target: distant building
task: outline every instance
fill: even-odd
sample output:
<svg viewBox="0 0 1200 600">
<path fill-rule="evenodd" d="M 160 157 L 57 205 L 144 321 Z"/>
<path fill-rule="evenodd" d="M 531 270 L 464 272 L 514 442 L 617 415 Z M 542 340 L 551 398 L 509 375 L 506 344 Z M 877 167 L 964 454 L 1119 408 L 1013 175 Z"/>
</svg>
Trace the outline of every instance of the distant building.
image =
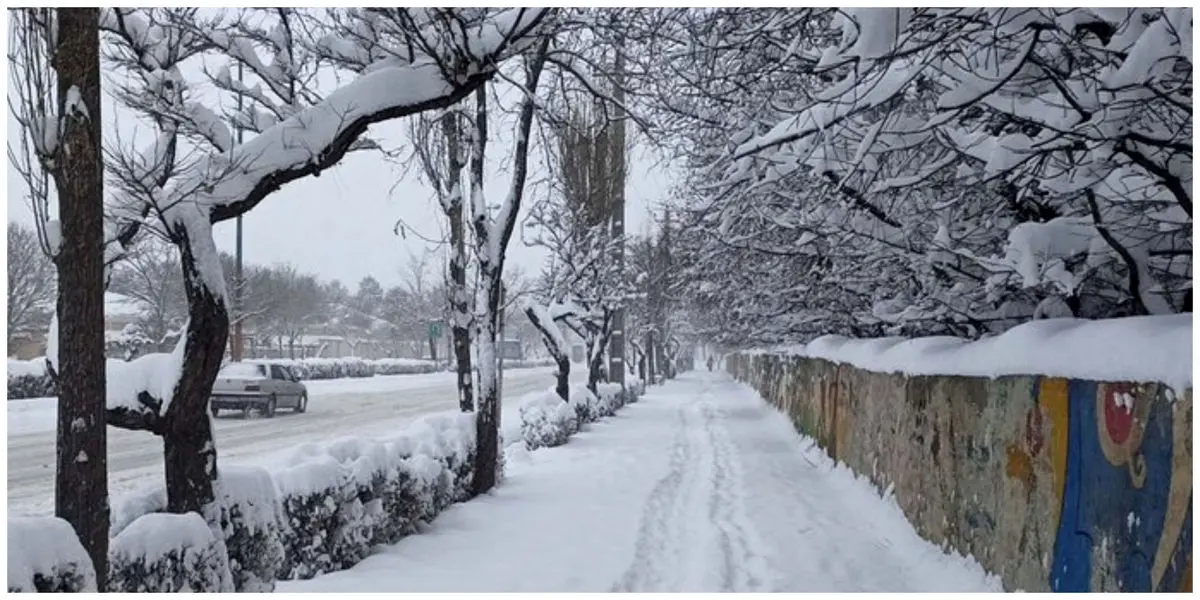
<svg viewBox="0 0 1200 600">
<path fill-rule="evenodd" d="M 524 360 L 523 346 L 520 340 L 510 339 L 505 339 L 502 343 L 500 352 L 502 360 L 515 360 L 517 361 Z"/>
<path fill-rule="evenodd" d="M 143 313 L 137 300 L 121 294 L 106 292 L 104 296 L 104 303 L 106 354 L 115 358 L 124 352 L 116 348 L 128 337 L 128 328 L 135 324 Z M 46 323 L 47 330 L 14 334 L 8 338 L 8 356 L 22 360 L 28 360 L 46 355 L 46 335 L 49 323 Z"/>
</svg>

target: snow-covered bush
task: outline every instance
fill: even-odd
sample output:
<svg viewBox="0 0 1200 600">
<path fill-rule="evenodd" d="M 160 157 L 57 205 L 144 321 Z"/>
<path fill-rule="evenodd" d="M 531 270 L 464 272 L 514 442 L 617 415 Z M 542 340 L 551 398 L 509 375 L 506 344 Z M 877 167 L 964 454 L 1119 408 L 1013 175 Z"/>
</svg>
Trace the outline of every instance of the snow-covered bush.
<svg viewBox="0 0 1200 600">
<path fill-rule="evenodd" d="M 137 518 L 125 528 L 110 542 L 109 592 L 233 592 L 234 588 L 224 542 L 214 536 L 205 519 L 196 513 L 177 514 L 151 513 Z"/>
<path fill-rule="evenodd" d="M 597 404 L 599 416 L 604 417 L 613 416 L 620 408 L 624 406 L 626 400 L 624 390 L 620 384 L 612 383 L 601 383 L 597 385 Z"/>
<path fill-rule="evenodd" d="M 471 496 L 471 485 L 475 456 L 475 414 L 455 412 L 435 415 L 424 418 L 421 422 L 432 430 L 433 434 L 429 441 L 436 448 L 428 455 L 440 461 L 446 470 L 446 479 L 449 483 L 449 488 L 444 497 L 436 498 L 439 511 L 453 503 L 468 500 Z"/>
<path fill-rule="evenodd" d="M 320 574 L 336 570 L 334 566 L 333 546 L 341 528 L 339 516 L 346 516 L 346 512 L 341 510 L 345 495 L 343 490 L 344 478 L 339 464 L 331 456 L 314 456 L 309 460 L 276 472 L 274 479 L 280 493 L 288 531 L 284 539 L 284 560 L 280 572 L 285 579 L 308 579 Z"/>
<path fill-rule="evenodd" d="M 217 500 L 213 516 L 224 540 L 234 587 L 237 592 L 272 592 L 284 557 L 283 538 L 283 518 L 280 498 L 269 472 L 262 467 L 222 467 L 216 486 Z"/>
<path fill-rule="evenodd" d="M 401 375 L 430 373 L 445 370 L 442 365 L 433 361 L 418 359 L 390 358 L 371 360 L 354 357 L 335 358 L 275 359 L 263 359 L 259 362 L 283 365 L 295 370 L 302 379 L 311 380 L 318 380 L 344 378 L 364 378 L 379 375 Z"/>
<path fill-rule="evenodd" d="M 91 561 L 70 524 L 56 517 L 9 517 L 8 522 L 8 581 L 7 588 L 9 592 L 97 592 L 96 574 Z"/>
<path fill-rule="evenodd" d="M 645 381 L 639 378 L 634 377 L 628 379 L 626 383 L 625 393 L 626 395 L 626 404 L 635 403 L 645 392 Z"/>
<path fill-rule="evenodd" d="M 531 451 L 543 447 L 555 447 L 564 444 L 579 428 L 579 418 L 574 407 L 569 403 L 564 401 L 551 390 L 526 394 L 521 401 L 520 412 L 522 436 L 526 448 Z"/>
<path fill-rule="evenodd" d="M 372 361 L 375 375 L 394 375 L 419 374 L 436 372 L 446 369 L 443 365 L 433 361 L 418 359 L 387 358 Z"/>
<path fill-rule="evenodd" d="M 589 390 L 583 385 L 576 385 L 571 389 L 569 395 L 570 403 L 575 410 L 580 429 L 584 424 L 594 422 L 599 418 L 600 412 L 598 404 L 598 398 Z"/>
<path fill-rule="evenodd" d="M 44 358 L 37 358 L 27 361 L 8 359 L 7 383 L 9 400 L 53 396 L 57 393 L 54 383 L 47 373 Z"/>
</svg>

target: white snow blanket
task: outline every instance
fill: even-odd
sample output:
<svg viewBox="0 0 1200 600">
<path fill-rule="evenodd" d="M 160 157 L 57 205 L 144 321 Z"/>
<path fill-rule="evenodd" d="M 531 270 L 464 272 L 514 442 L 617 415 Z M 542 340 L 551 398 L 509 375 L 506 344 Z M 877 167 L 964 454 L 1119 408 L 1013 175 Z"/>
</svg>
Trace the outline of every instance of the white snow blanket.
<svg viewBox="0 0 1200 600">
<path fill-rule="evenodd" d="M 448 509 L 423 533 L 387 547 L 348 570 L 303 581 L 279 583 L 281 592 L 771 592 L 934 592 L 1002 591 L 1001 583 L 969 558 L 948 553 L 920 538 L 892 499 L 881 499 L 872 484 L 837 465 L 749 389 L 718 373 L 692 373 L 649 391 L 643 401 L 624 407 L 619 418 L 597 422 L 564 446 L 528 452 L 519 444 L 509 448 L 507 482 L 490 494 Z"/>
<path fill-rule="evenodd" d="M 778 353 L 824 359 L 876 372 L 893 372 L 911 375 L 953 375 L 987 377 L 1011 375 L 1040 375 L 1102 381 L 1135 381 L 1158 382 L 1183 390 L 1192 387 L 1192 314 L 1182 314 L 1099 320 L 1065 318 L 1040 320 L 1024 324 L 997 336 L 976 341 L 944 336 L 909 339 L 897 337 L 866 339 L 853 339 L 840 336 L 822 336 L 805 345 L 782 346 L 750 352 Z"/>
</svg>

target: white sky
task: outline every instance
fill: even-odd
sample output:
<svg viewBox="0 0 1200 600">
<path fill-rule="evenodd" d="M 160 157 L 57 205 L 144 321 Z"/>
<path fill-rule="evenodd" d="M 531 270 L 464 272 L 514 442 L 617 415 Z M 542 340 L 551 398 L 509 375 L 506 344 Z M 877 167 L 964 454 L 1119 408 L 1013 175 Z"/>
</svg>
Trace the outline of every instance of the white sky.
<svg viewBox="0 0 1200 600">
<path fill-rule="evenodd" d="M 337 166 L 320 175 L 293 182 L 266 199 L 244 217 L 244 258 L 247 264 L 293 263 L 302 271 L 314 273 L 324 280 L 339 279 L 353 291 L 364 276 L 372 275 L 387 288 L 401 283 L 409 252 L 419 253 L 433 247 L 411 232 L 440 240 L 444 220 L 429 189 L 418 179 L 416 165 L 405 175 L 399 166 L 374 153 L 362 152 L 350 155 Z M 649 225 L 648 209 L 665 201 L 671 182 L 671 172 L 653 151 L 640 147 L 631 153 L 627 186 L 626 229 L 630 234 L 644 232 Z M 122 141 L 144 136 L 148 129 L 134 122 L 133 114 L 107 101 L 103 107 L 106 140 L 118 135 Z M 32 225 L 34 219 L 25 196 L 27 188 L 10 161 L 6 197 L 9 221 Z M 509 247 L 508 264 L 532 275 L 541 270 L 544 250 L 524 246 L 519 226 Z M 489 162 L 505 161 L 511 153 L 512 130 L 509 123 L 492 123 Z M 395 121 L 374 126 L 369 134 L 390 148 L 406 141 L 404 121 Z M 498 172 L 499 164 L 491 164 L 487 188 L 489 201 L 502 199 L 507 188 L 507 176 Z M 218 248 L 233 253 L 235 246 L 235 221 L 228 221 L 214 228 Z M 541 151 L 533 151 L 530 162 L 530 182 L 545 176 L 539 165 Z M 7 126 L 10 143 L 16 143 L 18 131 L 10 109 Z M 392 230 L 399 219 L 409 226 L 407 240 L 396 235 Z M 194 74 L 185 73 L 193 83 L 202 80 L 198 68 Z M 524 203 L 526 210 L 533 199 L 527 194 Z M 506 106 L 516 101 L 504 94 Z"/>
</svg>

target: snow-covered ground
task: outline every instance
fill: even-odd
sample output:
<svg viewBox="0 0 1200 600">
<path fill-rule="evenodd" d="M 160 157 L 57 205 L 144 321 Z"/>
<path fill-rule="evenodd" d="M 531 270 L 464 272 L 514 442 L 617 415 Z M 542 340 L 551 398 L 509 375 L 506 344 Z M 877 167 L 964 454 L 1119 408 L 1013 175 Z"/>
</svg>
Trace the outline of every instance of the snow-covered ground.
<svg viewBox="0 0 1200 600">
<path fill-rule="evenodd" d="M 720 373 L 692 373 L 653 389 L 641 401 L 572 438 L 566 446 L 527 453 L 519 445 L 509 446 L 508 479 L 490 495 L 448 508 L 426 531 L 384 548 L 351 569 L 306 581 L 280 582 L 281 592 L 536 592 L 891 591 L 895 592 L 1002 591 L 998 578 L 987 576 L 974 560 L 946 553 L 918 536 L 893 501 L 881 499 L 871 484 L 832 462 L 748 388 Z"/>
<path fill-rule="evenodd" d="M 294 414 L 283 408 L 274 419 L 252 418 L 246 421 L 239 415 L 215 419 L 215 432 L 221 464 L 268 464 L 303 443 L 324 441 L 345 436 L 380 436 L 392 433 L 419 416 L 457 408 L 453 372 L 416 375 L 377 376 L 373 378 L 307 381 L 310 399 L 306 414 Z M 43 515 L 52 513 L 56 404 L 55 397 L 7 401 L 8 461 L 8 509 L 10 515 Z M 110 492 L 115 495 L 162 481 L 162 447 L 159 439 L 148 433 L 108 428 L 108 463 Z M 522 394 L 553 386 L 553 367 L 505 371 L 504 393 L 507 401 L 501 419 L 506 439 L 520 439 L 520 427 L 517 401 Z"/>
</svg>

